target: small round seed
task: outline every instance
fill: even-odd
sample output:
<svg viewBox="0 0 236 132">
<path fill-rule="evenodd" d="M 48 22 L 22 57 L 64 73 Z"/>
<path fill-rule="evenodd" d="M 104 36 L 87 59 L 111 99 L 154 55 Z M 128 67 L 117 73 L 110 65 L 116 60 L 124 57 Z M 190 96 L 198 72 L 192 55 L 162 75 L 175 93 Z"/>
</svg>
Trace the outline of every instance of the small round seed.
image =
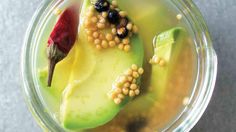
<svg viewBox="0 0 236 132">
<path fill-rule="evenodd" d="M 138 72 L 134 71 L 136 72 L 133 72 L 132 76 L 135 78 L 138 78 L 139 76 Z"/>
<path fill-rule="evenodd" d="M 105 28 L 105 24 L 103 23 L 99 23 L 101 22 L 97 23 L 97 27 L 100 29 L 104 29 Z"/>
<path fill-rule="evenodd" d="M 119 14 L 121 17 L 126 17 L 127 16 L 127 12 L 123 11 L 120 11 Z"/>
<path fill-rule="evenodd" d="M 123 94 L 126 95 L 130 92 L 129 91 L 128 88 L 123 88 L 122 91 Z"/>
<path fill-rule="evenodd" d="M 129 91 L 129 96 L 132 97 L 134 97 L 135 96 L 135 92 L 132 90 Z"/>
<path fill-rule="evenodd" d="M 128 82 L 127 81 L 124 85 L 124 87 L 128 87 L 126 88 L 130 87 L 130 83 Z"/>
<path fill-rule="evenodd" d="M 123 91 L 119 88 L 117 88 L 116 87 L 115 92 L 119 94 L 120 93 Z"/>
<path fill-rule="evenodd" d="M 134 91 L 136 95 L 139 95 L 140 93 L 140 91 L 141 90 L 137 89 Z"/>
<path fill-rule="evenodd" d="M 117 1 L 115 0 L 113 0 L 112 3 L 113 6 L 116 7 L 117 7 Z"/>
<path fill-rule="evenodd" d="M 138 31 L 138 27 L 135 25 L 133 25 L 132 30 L 133 33 L 137 33 Z"/>
<path fill-rule="evenodd" d="M 99 22 L 104 24 L 105 26 L 106 20 L 105 18 L 101 18 L 99 21 Z"/>
<path fill-rule="evenodd" d="M 120 78 L 120 82 L 124 83 L 128 80 L 126 76 L 123 76 Z"/>
<path fill-rule="evenodd" d="M 104 40 L 105 38 L 104 34 L 100 33 L 99 38 L 100 40 Z"/>
<path fill-rule="evenodd" d="M 118 94 L 118 96 L 120 99 L 124 99 L 124 95 L 122 94 Z"/>
<path fill-rule="evenodd" d="M 177 14 L 176 18 L 179 20 L 183 19 L 182 18 L 182 15 L 181 14 Z"/>
<path fill-rule="evenodd" d="M 143 68 L 140 68 L 139 67 L 138 72 L 141 76 L 144 72 L 144 69 Z"/>
<path fill-rule="evenodd" d="M 106 38 L 109 42 L 110 41 L 114 38 L 113 37 L 109 32 L 107 35 L 106 33 Z"/>
<path fill-rule="evenodd" d="M 119 44 L 120 42 L 120 41 L 119 37 L 116 36 L 114 40 L 115 40 L 116 44 Z"/>
<path fill-rule="evenodd" d="M 134 90 L 137 89 L 137 84 L 131 84 L 130 87 L 130 89 Z"/>
<path fill-rule="evenodd" d="M 90 25 L 92 23 L 88 20 L 87 21 L 86 19 L 84 24 L 86 28 L 87 26 L 87 29 Z"/>
<path fill-rule="evenodd" d="M 160 66 L 164 66 L 165 64 L 165 62 L 162 58 L 159 63 Z"/>
<path fill-rule="evenodd" d="M 117 94 L 113 92 L 110 94 L 110 98 L 112 99 L 116 98 Z"/>
<path fill-rule="evenodd" d="M 135 71 L 138 70 L 138 66 L 136 64 L 132 64 L 131 69 Z"/>
<path fill-rule="evenodd" d="M 132 25 L 133 27 L 132 23 L 129 22 L 126 27 L 127 29 L 131 31 L 132 29 Z"/>
<path fill-rule="evenodd" d="M 112 34 L 115 35 L 116 35 L 116 28 L 112 28 Z"/>
<path fill-rule="evenodd" d="M 99 51 L 100 50 L 102 49 L 101 45 L 96 45 L 96 47 Z"/>
<path fill-rule="evenodd" d="M 90 43 L 94 41 L 93 37 L 89 36 L 88 37 L 88 42 L 90 42 Z"/>
<path fill-rule="evenodd" d="M 99 33 L 97 32 L 93 32 L 93 36 L 94 38 L 98 38 L 99 37 Z"/>
<path fill-rule="evenodd" d="M 131 49 L 130 45 L 125 45 L 124 47 L 124 51 L 128 52 L 129 50 L 130 52 L 130 47 Z"/>
<path fill-rule="evenodd" d="M 107 48 L 108 46 L 108 44 L 106 40 L 102 40 L 101 46 L 104 48 Z"/>
<path fill-rule="evenodd" d="M 138 80 L 134 79 L 133 78 L 132 83 L 136 83 L 137 81 Z"/>
<path fill-rule="evenodd" d="M 122 40 L 122 43 L 127 44 L 131 43 L 130 42 L 129 38 L 126 38 Z"/>
<path fill-rule="evenodd" d="M 132 71 L 133 73 L 132 69 L 128 69 L 125 73 L 127 75 L 132 75 Z"/>
<path fill-rule="evenodd" d="M 95 39 L 94 42 L 94 44 L 99 45 L 101 42 L 101 40 L 99 39 Z"/>
<path fill-rule="evenodd" d="M 93 31 L 97 31 L 97 27 L 95 26 L 91 27 L 90 26 L 90 30 Z"/>
<path fill-rule="evenodd" d="M 87 17 L 91 17 L 95 14 L 93 12 L 89 11 L 86 13 Z"/>
<path fill-rule="evenodd" d="M 86 31 L 87 35 L 92 35 L 93 32 L 90 30 L 88 30 Z"/>
<path fill-rule="evenodd" d="M 115 104 L 120 104 L 121 103 L 121 99 L 119 98 L 115 98 L 114 100 Z"/>
<path fill-rule="evenodd" d="M 121 50 L 125 49 L 124 48 L 124 43 L 123 45 L 122 43 L 118 45 L 118 48 Z"/>
<path fill-rule="evenodd" d="M 110 47 L 114 47 L 116 45 L 115 41 L 110 41 L 109 44 Z"/>
<path fill-rule="evenodd" d="M 91 18 L 91 22 L 96 23 L 97 23 L 98 19 L 98 18 L 94 16 Z"/>
<path fill-rule="evenodd" d="M 90 6 L 89 8 L 89 12 L 90 10 L 91 12 L 95 11 L 95 8 L 92 6 Z"/>
<path fill-rule="evenodd" d="M 102 17 L 105 18 L 107 17 L 108 13 L 106 12 L 102 12 Z"/>
<path fill-rule="evenodd" d="M 133 78 L 132 76 L 128 76 L 128 81 L 131 82 L 132 82 Z M 131 72 L 131 74 L 132 74 L 132 73 Z"/>
</svg>

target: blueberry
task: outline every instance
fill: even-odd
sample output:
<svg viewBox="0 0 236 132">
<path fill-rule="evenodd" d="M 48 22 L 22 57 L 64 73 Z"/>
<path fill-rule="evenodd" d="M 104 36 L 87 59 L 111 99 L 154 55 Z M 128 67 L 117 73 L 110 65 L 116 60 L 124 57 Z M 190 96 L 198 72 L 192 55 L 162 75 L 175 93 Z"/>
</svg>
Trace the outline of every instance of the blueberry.
<svg viewBox="0 0 236 132">
<path fill-rule="evenodd" d="M 124 26 L 119 26 L 121 25 L 117 26 L 117 36 L 122 39 L 126 37 L 127 37 L 128 33 L 129 33 L 128 29 Z"/>
<path fill-rule="evenodd" d="M 116 10 L 109 10 L 108 12 L 108 16 L 107 17 L 108 21 L 112 24 L 116 24 L 119 23 L 120 15 L 119 17 L 119 12 Z"/>
<path fill-rule="evenodd" d="M 108 10 L 110 5 L 108 1 L 106 0 L 98 0 L 95 4 L 95 9 L 99 12 L 107 11 Z"/>
</svg>

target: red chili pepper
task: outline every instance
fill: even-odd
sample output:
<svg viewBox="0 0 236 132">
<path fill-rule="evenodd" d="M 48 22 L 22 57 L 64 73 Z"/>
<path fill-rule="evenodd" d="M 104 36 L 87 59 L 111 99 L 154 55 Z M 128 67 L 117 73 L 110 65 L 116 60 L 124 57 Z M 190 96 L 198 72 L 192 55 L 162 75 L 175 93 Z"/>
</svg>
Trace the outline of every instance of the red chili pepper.
<svg viewBox="0 0 236 132">
<path fill-rule="evenodd" d="M 76 6 L 72 6 L 68 8 L 61 14 L 61 15 L 49 37 L 48 41 L 47 52 L 49 62 L 48 75 L 48 86 L 51 86 L 52 79 L 54 70 L 57 63 L 65 58 L 73 46 L 76 40 L 78 29 L 79 19 L 78 8 L 74 7 Z"/>
</svg>

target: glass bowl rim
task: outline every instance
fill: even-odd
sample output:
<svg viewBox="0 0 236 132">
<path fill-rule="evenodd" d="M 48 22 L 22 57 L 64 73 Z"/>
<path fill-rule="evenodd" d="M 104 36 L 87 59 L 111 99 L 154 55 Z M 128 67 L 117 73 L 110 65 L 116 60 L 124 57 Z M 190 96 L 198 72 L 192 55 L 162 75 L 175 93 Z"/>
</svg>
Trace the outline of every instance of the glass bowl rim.
<svg viewBox="0 0 236 132">
<path fill-rule="evenodd" d="M 162 131 L 190 131 L 193 127 L 198 121 L 201 117 L 205 110 L 211 98 L 214 88 L 216 79 L 217 71 L 217 57 L 212 45 L 211 39 L 206 25 L 204 20 L 196 5 L 192 1 L 184 0 L 170 0 L 181 12 L 188 20 L 195 32 L 196 42 L 199 46 L 198 55 L 198 71 L 198 77 L 202 77 L 205 78 L 201 80 L 200 84 L 195 84 L 195 89 L 199 89 L 200 86 L 200 91 L 193 92 L 188 107 L 184 109 L 180 115 L 168 126 Z M 41 106 L 36 93 L 32 94 L 32 91 L 35 87 L 31 80 L 32 78 L 31 68 L 29 64 L 29 58 L 31 54 L 32 39 L 36 29 L 35 28 L 38 24 L 37 20 L 41 20 L 40 19 L 43 13 L 51 4 L 52 6 L 52 1 L 48 0 L 43 0 L 36 11 L 29 25 L 25 36 L 24 43 L 22 50 L 21 61 L 21 73 L 23 85 L 23 91 L 25 99 L 29 109 L 38 123 L 42 128 L 46 130 L 63 131 L 63 129 L 55 123 L 53 119 L 42 110 Z M 53 0 L 54 4 L 58 0 Z M 58 1 L 64 1 L 60 0 Z"/>
</svg>

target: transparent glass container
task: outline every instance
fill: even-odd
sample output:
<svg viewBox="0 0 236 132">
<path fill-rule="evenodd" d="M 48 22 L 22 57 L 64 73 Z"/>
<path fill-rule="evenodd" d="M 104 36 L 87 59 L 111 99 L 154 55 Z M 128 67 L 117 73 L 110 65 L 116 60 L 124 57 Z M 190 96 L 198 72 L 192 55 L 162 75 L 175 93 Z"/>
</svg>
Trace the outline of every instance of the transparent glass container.
<svg viewBox="0 0 236 132">
<path fill-rule="evenodd" d="M 194 33 L 194 38 L 197 55 L 197 74 L 195 82 L 193 88 L 189 104 L 183 110 L 176 118 L 161 131 L 190 131 L 200 118 L 205 110 L 209 102 L 213 92 L 217 73 L 217 57 L 213 48 L 210 36 L 206 25 L 202 16 L 197 8 L 194 3 L 190 0 L 170 0 L 176 7 L 184 16 L 187 20 L 191 28 Z M 24 45 L 22 50 L 21 65 L 21 72 L 23 83 L 23 90 L 26 101 L 31 112 L 34 116 L 38 123 L 44 130 L 49 131 L 60 132 L 65 130 L 52 118 L 50 114 L 45 111 L 45 107 L 37 93 L 36 88 L 38 84 L 35 83 L 33 75 L 34 58 L 34 54 L 36 46 L 34 44 L 35 36 L 39 30 L 40 25 L 47 19 L 47 15 L 52 12 L 56 5 L 60 4 L 64 0 L 44 0 L 36 11 L 33 17 L 26 33 L 25 38 Z"/>
</svg>

